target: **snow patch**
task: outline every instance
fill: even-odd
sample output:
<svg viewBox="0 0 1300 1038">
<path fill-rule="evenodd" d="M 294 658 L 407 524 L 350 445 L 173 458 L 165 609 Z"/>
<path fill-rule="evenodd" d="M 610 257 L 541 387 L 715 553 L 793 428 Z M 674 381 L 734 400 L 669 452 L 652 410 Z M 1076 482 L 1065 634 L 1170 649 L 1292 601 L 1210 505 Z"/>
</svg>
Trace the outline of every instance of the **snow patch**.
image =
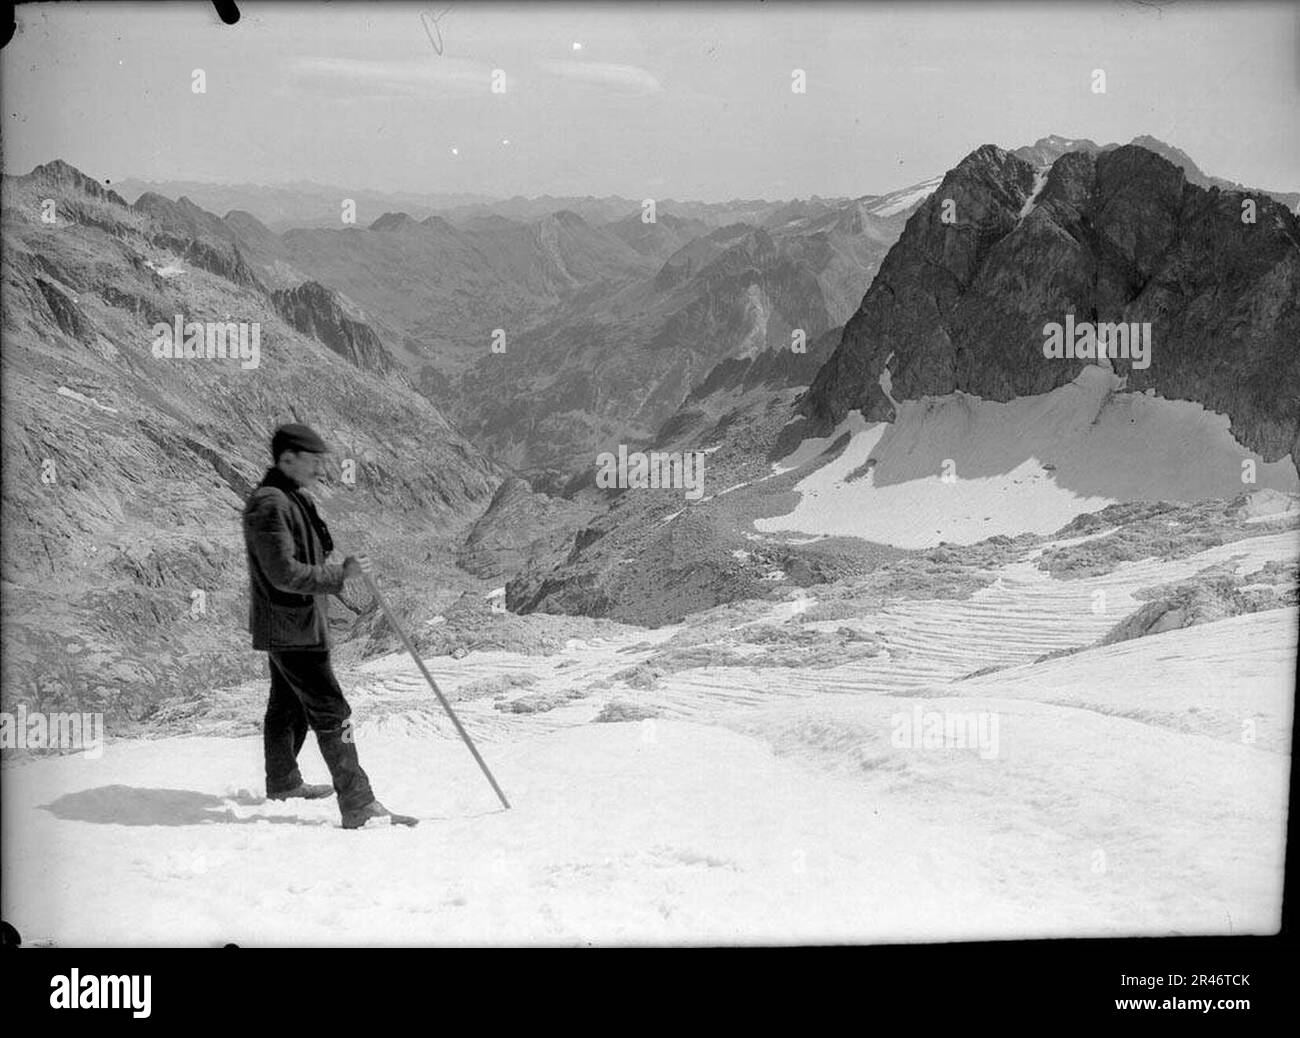
<svg viewBox="0 0 1300 1038">
<path fill-rule="evenodd" d="M 800 467 L 818 456 L 845 433 L 856 435 L 883 423 L 867 423 L 860 412 L 856 410 L 849 413 L 836 427 L 828 437 L 808 437 L 789 455 L 777 462 L 773 462 L 773 475 L 779 475 Z"/>
<path fill-rule="evenodd" d="M 114 414 L 119 413 L 118 409 L 101 404 L 94 398 L 88 397 L 76 391 L 66 387 L 60 386 L 57 390 L 58 395 L 73 399 L 92 406 L 107 413 Z"/>
<path fill-rule="evenodd" d="M 888 194 L 868 207 L 867 211 L 873 215 L 883 217 L 893 216 L 928 197 L 942 182 L 943 176 L 936 176 L 909 188 Z"/>
<path fill-rule="evenodd" d="M 767 349 L 767 327 L 771 311 L 770 305 L 761 287 L 757 284 L 751 284 L 746 292 L 745 312 L 749 327 L 733 355 L 738 358 L 755 358 Z"/>
<path fill-rule="evenodd" d="M 1048 171 L 1039 171 L 1035 173 L 1033 187 L 1030 195 L 1022 207 L 1019 213 L 1019 219 L 1023 220 L 1033 208 L 1048 178 Z"/>
<path fill-rule="evenodd" d="M 892 395 L 892 376 L 887 366 L 882 369 L 878 381 L 878 383 L 882 391 L 897 413 L 899 405 Z"/>
<path fill-rule="evenodd" d="M 1052 533 L 1081 513 L 1094 512 L 1119 501 L 1189 501 L 1238 495 L 1242 459 L 1255 458 L 1259 485 L 1292 494 L 1300 492 L 1300 477 L 1289 457 L 1270 464 L 1239 445 L 1229 431 L 1229 419 L 1195 403 L 1115 391 L 1120 382 L 1112 373 L 1092 364 L 1070 383 L 1045 394 L 998 403 L 962 394 L 900 402 L 895 422 L 868 424 L 854 411 L 827 437 L 808 439 L 776 467 L 786 472 L 813 459 L 845 432 L 853 437 L 841 455 L 801 480 L 794 489 L 803 496 L 791 514 L 754 520 L 756 531 L 851 536 L 905 548 L 927 548 L 944 541 L 966 545 L 997 534 Z"/>
<path fill-rule="evenodd" d="M 185 274 L 184 268 L 174 263 L 170 263 L 162 267 L 157 267 L 151 260 L 147 259 L 144 262 L 146 267 L 154 271 L 160 276 L 164 278 L 171 278 Z"/>
</svg>

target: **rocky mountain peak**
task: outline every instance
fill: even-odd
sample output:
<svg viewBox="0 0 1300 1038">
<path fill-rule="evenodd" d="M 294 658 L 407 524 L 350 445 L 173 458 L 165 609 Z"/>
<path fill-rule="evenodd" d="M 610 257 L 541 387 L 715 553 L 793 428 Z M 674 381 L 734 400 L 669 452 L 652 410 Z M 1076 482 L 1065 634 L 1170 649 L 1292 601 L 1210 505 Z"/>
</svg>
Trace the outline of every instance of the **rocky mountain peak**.
<svg viewBox="0 0 1300 1038">
<path fill-rule="evenodd" d="M 1211 179 L 1196 164 L 1186 152 L 1149 135 L 1139 135 L 1129 143 L 1160 156 L 1181 169 L 1188 182 L 1204 187 L 1211 187 Z"/>
<path fill-rule="evenodd" d="M 1054 134 L 1040 138 L 1032 145 L 1020 147 L 1013 150 L 1013 154 L 1039 168 L 1048 168 L 1063 155 L 1071 152 L 1080 151 L 1095 154 L 1102 148 L 1091 140 L 1086 138 L 1070 138 Z"/>
<path fill-rule="evenodd" d="M 380 232 L 394 232 L 418 228 L 421 225 L 406 213 L 400 212 L 386 212 L 370 224 L 369 230 Z"/>
<path fill-rule="evenodd" d="M 89 196 L 96 199 L 126 206 L 125 201 L 115 192 L 87 176 L 75 167 L 60 159 L 36 166 L 25 178 L 34 185 L 42 185 L 56 192 L 73 192 Z"/>
<path fill-rule="evenodd" d="M 455 229 L 451 223 L 444 218 L 436 214 L 432 214 L 420 223 L 430 230 L 446 234 L 455 234 Z"/>
<path fill-rule="evenodd" d="M 811 427 L 790 426 L 784 442 L 833 428 L 850 410 L 860 409 L 868 420 L 891 420 L 894 408 L 879 382 L 888 369 L 894 399 L 911 399 L 960 391 L 997 401 L 1048 391 L 1073 379 L 1089 361 L 1045 358 L 1043 326 L 1073 313 L 1080 321 L 1150 324 L 1153 356 L 1146 367 L 1115 359 L 1131 390 L 1149 388 L 1168 398 L 1195 400 L 1229 417 L 1239 442 L 1273 460 L 1300 447 L 1300 306 L 1277 306 L 1277 299 L 1300 300 L 1300 226 L 1286 207 L 1259 197 L 1256 223 L 1242 222 L 1241 194 L 1208 191 L 1189 182 L 1178 166 L 1143 146 L 1127 145 L 1097 152 L 1071 151 L 1055 160 L 1043 184 L 1031 162 L 989 145 L 976 150 L 949 173 L 935 194 L 911 217 L 833 353 L 798 408 Z M 955 223 L 941 219 L 946 200 L 955 202 Z"/>
</svg>

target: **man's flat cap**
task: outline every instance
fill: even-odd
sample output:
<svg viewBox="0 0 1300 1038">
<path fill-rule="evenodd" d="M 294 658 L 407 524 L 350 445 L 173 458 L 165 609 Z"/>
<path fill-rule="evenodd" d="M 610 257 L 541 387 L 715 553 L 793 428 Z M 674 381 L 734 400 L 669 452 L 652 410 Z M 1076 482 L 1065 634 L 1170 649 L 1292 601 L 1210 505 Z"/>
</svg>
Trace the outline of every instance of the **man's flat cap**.
<svg viewBox="0 0 1300 1038">
<path fill-rule="evenodd" d="M 326 453 L 329 449 L 320 436 L 308 426 L 300 424 L 287 424 L 279 427 L 275 430 L 271 443 L 271 447 L 273 459 L 278 458 L 281 453 L 287 450 L 317 453 Z"/>
</svg>

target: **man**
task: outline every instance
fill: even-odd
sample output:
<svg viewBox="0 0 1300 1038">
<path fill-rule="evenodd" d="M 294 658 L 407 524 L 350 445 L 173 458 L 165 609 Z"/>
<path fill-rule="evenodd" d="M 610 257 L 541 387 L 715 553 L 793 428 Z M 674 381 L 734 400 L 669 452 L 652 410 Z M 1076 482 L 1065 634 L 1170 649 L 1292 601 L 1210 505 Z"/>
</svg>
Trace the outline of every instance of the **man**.
<svg viewBox="0 0 1300 1038">
<path fill-rule="evenodd" d="M 316 798 L 337 794 L 344 829 L 360 828 L 373 818 L 387 817 L 394 824 L 415 825 L 417 819 L 391 813 L 375 799 L 353 741 L 349 707 L 330 667 L 326 595 L 342 592 L 345 579 L 372 572 L 367 556 L 348 556 L 341 565 L 327 562 L 334 543 L 308 492 L 323 473 L 327 445 L 306 425 L 292 424 L 278 427 L 271 441 L 272 465 L 245 505 L 243 525 L 250 579 L 250 628 L 254 649 L 268 652 L 272 688 L 263 725 L 267 799 Z M 333 787 L 304 783 L 296 763 L 309 726 L 316 734 L 318 745 L 332 776 Z"/>
</svg>

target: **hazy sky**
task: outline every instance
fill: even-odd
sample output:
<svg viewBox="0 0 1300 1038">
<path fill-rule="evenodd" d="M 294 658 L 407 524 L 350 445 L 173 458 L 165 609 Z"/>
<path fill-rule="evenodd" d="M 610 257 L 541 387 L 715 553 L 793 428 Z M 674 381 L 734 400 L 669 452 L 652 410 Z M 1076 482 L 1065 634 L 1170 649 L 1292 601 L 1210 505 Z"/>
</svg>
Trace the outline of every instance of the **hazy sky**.
<svg viewBox="0 0 1300 1038">
<path fill-rule="evenodd" d="M 1011 148 L 1051 133 L 1120 143 L 1146 132 L 1184 149 L 1206 172 L 1274 190 L 1300 190 L 1300 4 L 1095 2 L 1086 3 L 942 4 L 496 4 L 242 3 L 239 24 L 223 26 L 209 3 L 21 5 L 16 36 L 0 55 L 4 171 L 17 174 L 58 156 L 94 177 L 274 183 L 303 179 L 354 189 L 721 199 L 881 193 L 942 172 L 983 142 Z M 793 69 L 806 71 L 807 93 L 791 91 Z M 1093 69 L 1106 73 L 1106 94 L 1091 92 Z M 206 73 L 206 94 L 192 92 L 193 69 Z M 494 68 L 505 73 L 505 93 L 491 92 Z"/>
</svg>

